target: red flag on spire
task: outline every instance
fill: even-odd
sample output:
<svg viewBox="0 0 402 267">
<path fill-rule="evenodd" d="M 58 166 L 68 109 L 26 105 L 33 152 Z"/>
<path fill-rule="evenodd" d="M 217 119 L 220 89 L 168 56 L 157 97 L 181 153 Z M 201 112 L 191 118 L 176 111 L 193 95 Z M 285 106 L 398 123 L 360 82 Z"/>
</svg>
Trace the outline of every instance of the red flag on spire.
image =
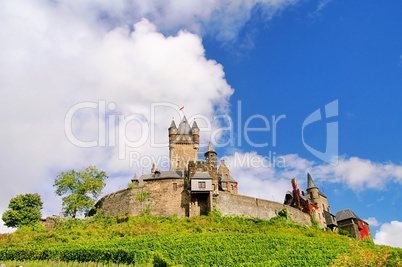
<svg viewBox="0 0 402 267">
<path fill-rule="evenodd" d="M 180 111 L 184 109 L 184 106 L 179 109 Z"/>
</svg>

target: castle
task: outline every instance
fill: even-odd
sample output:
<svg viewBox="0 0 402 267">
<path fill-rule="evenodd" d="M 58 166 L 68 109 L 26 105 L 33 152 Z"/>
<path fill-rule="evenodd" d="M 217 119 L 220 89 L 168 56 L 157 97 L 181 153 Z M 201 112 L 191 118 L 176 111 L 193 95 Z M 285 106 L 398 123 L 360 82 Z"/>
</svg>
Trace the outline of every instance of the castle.
<svg viewBox="0 0 402 267">
<path fill-rule="evenodd" d="M 310 175 L 308 173 L 308 185 L 307 192 L 300 193 L 296 186 L 293 191 L 286 194 L 284 204 L 262 199 L 238 195 L 237 183 L 231 175 L 229 169 L 222 159 L 218 168 L 217 154 L 210 142 L 204 155 L 204 160 L 199 160 L 199 140 L 200 130 L 195 121 L 190 125 L 185 116 L 177 127 L 173 119 L 168 129 L 169 141 L 170 170 L 166 171 L 157 170 L 154 164 L 149 174 L 143 174 L 139 178 L 134 174 L 131 187 L 105 196 L 95 204 L 95 209 L 91 211 L 89 215 L 103 211 L 105 215 L 112 215 L 125 214 L 138 215 L 146 212 L 155 216 L 165 216 L 190 217 L 200 215 L 206 215 L 213 210 L 215 205 L 219 206 L 223 214 L 245 215 L 268 220 L 276 216 L 278 211 L 284 208 L 288 210 L 294 221 L 303 223 L 308 226 L 312 225 L 310 214 L 314 214 L 320 228 L 329 228 L 336 231 L 338 227 L 346 229 L 359 240 L 362 223 L 366 226 L 366 233 L 369 225 L 353 214 L 352 218 L 348 212 L 343 212 L 341 217 L 332 215 L 326 196 L 318 189 Z M 300 201 L 306 205 L 304 209 L 299 205 Z"/>
</svg>

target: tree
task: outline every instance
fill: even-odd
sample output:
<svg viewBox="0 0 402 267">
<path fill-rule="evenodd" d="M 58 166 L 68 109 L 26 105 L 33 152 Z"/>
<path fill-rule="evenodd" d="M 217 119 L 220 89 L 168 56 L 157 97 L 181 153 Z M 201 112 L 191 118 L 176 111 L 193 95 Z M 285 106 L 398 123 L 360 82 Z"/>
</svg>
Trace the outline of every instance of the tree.
<svg viewBox="0 0 402 267">
<path fill-rule="evenodd" d="M 97 170 L 95 166 L 90 166 L 78 172 L 71 170 L 67 172 L 59 172 L 53 186 L 56 187 L 56 194 L 59 196 L 67 195 L 62 199 L 63 212 L 64 216 L 72 216 L 74 219 L 78 214 L 87 212 L 94 206 L 96 198 L 100 195 L 102 190 L 105 186 L 104 179 L 108 178 L 105 172 Z"/>
<path fill-rule="evenodd" d="M 43 204 L 39 195 L 37 194 L 31 194 L 29 193 L 24 195 L 19 195 L 11 199 L 7 211 L 2 214 L 2 219 L 7 227 L 16 227 L 18 228 L 25 225 L 33 225 L 41 219 L 41 211 Z"/>
</svg>

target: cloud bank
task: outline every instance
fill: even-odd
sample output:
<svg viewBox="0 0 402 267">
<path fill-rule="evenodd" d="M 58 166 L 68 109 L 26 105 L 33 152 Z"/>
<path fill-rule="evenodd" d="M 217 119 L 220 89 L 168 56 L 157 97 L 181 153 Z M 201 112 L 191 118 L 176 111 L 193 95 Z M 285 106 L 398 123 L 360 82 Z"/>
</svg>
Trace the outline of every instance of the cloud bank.
<svg viewBox="0 0 402 267">
<path fill-rule="evenodd" d="M 390 246 L 402 248 L 402 222 L 396 221 L 391 221 L 390 223 L 386 223 L 382 224 L 380 230 L 376 232 L 374 240 L 375 243 L 379 245 L 388 245 Z"/>
<path fill-rule="evenodd" d="M 182 30 L 173 36 L 165 36 L 159 32 L 154 24 L 145 19 L 134 24 L 133 29 L 121 26 L 108 30 L 91 23 L 83 14 L 73 12 L 61 4 L 53 5 L 46 1 L 5 1 L 0 4 L 0 22 L 8 27 L 1 27 L 0 34 L 2 41 L 0 45 L 0 71 L 1 105 L 4 116 L 0 141 L 3 148 L 0 153 L 3 177 L 0 192 L 0 213 L 4 212 L 10 199 L 17 194 L 35 191 L 40 193 L 46 205 L 43 213 L 48 214 L 60 209 L 54 200 L 52 184 L 57 171 L 94 164 L 110 173 L 133 173 L 136 166 L 129 164 L 129 150 L 143 155 L 167 156 L 166 148 L 151 147 L 148 121 L 153 124 L 156 134 L 153 138 L 156 143 L 167 142 L 166 127 L 174 115 L 177 123 L 181 116 L 176 107 L 185 106 L 187 116 L 201 114 L 212 121 L 216 110 L 225 111 L 233 89 L 226 83 L 222 66 L 215 61 L 206 59 L 200 36 Z M 72 132 L 76 139 L 87 142 L 96 141 L 98 146 L 86 148 L 76 147 L 65 135 L 65 119 L 70 109 L 80 103 L 87 107 L 77 110 L 67 124 L 71 124 Z M 125 150 L 115 139 L 121 136 L 130 141 L 145 140 L 141 146 Z M 151 119 L 151 104 L 162 102 L 171 105 L 154 107 L 155 115 Z M 99 117 L 103 103 L 105 114 Z M 204 127 L 201 119 L 199 127 Z"/>
</svg>

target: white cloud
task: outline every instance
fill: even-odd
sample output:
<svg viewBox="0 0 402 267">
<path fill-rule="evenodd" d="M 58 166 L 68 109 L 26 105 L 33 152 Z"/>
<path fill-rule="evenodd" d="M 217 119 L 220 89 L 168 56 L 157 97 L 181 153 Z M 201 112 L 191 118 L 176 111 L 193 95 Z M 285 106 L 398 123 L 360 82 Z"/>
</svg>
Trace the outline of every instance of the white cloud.
<svg viewBox="0 0 402 267">
<path fill-rule="evenodd" d="M 0 58 L 2 62 L 0 69 L 0 100 L 3 116 L 0 143 L 2 149 L 0 153 L 2 176 L 2 186 L 0 190 L 0 213 L 4 212 L 11 198 L 18 194 L 39 192 L 45 204 L 43 215 L 50 215 L 60 210 L 59 200 L 55 201 L 52 186 L 56 172 L 72 168 L 79 169 L 93 163 L 110 174 L 127 175 L 127 181 L 120 186 L 126 186 L 134 171 L 129 164 L 129 160 L 118 160 L 118 147 L 106 147 L 82 148 L 74 146 L 65 136 L 64 120 L 69 108 L 82 101 L 115 103 L 117 107 L 114 111 L 107 110 L 106 126 L 111 116 L 135 114 L 143 121 L 150 122 L 150 106 L 156 102 L 165 102 L 184 107 L 188 117 L 201 113 L 214 122 L 213 128 L 219 125 L 212 120 L 216 110 L 227 111 L 228 99 L 233 91 L 225 80 L 222 66 L 215 61 L 206 59 L 200 37 L 185 31 L 166 37 L 157 31 L 155 25 L 144 19 L 134 25 L 133 33 L 126 27 L 118 27 L 108 31 L 91 22 L 82 14 L 73 12 L 62 5 L 51 5 L 45 1 L 2 1 L 0 5 L 0 23 L 8 27 L 0 27 Z M 73 132 L 81 139 L 89 141 L 98 139 L 98 110 L 86 108 L 73 117 Z M 153 122 L 157 134 L 154 139 L 159 143 L 167 141 L 166 125 L 170 124 L 172 116 L 179 121 L 179 113 L 171 108 L 158 107 Z M 167 156 L 168 151 L 164 148 L 151 148 L 149 136 L 144 134 L 146 140 L 144 145 L 133 150 L 142 155 Z M 133 121 L 128 124 L 126 135 L 129 139 L 135 140 L 144 135 L 138 131 L 140 124 Z M 200 128 L 206 125 L 199 119 Z M 114 127 L 110 127 L 112 133 L 118 130 Z"/>
<path fill-rule="evenodd" d="M 253 10 L 258 8 L 264 19 L 269 20 L 273 15 L 287 7 L 298 2 L 298 0 L 197 0 L 190 1 L 182 0 L 161 1 L 153 0 L 146 1 L 142 0 L 118 0 L 112 1 L 96 0 L 70 1 L 62 0 L 61 1 L 53 2 L 52 6 L 69 13 L 75 14 L 80 17 L 84 17 L 92 23 L 103 25 L 105 29 L 108 29 L 123 25 L 128 25 L 136 23 L 142 18 L 146 18 L 154 24 L 161 30 L 165 32 L 169 32 L 176 31 L 183 28 L 201 35 L 206 34 L 210 34 L 215 36 L 222 41 L 229 41 L 235 39 L 241 29 L 251 17 Z M 23 1 L 17 2 L 22 5 Z"/>
<path fill-rule="evenodd" d="M 317 166 L 312 173 L 329 181 L 336 182 L 341 182 L 346 184 L 351 188 L 355 190 L 363 190 L 367 188 L 380 189 L 384 189 L 387 183 L 392 182 L 402 182 L 402 166 L 391 163 L 376 163 L 369 160 L 356 157 L 352 157 L 348 158 L 340 158 L 338 165 L 333 167 L 328 165 Z"/>
<path fill-rule="evenodd" d="M 320 13 L 329 3 L 333 1 L 334 0 L 319 0 L 318 5 L 315 11 L 311 14 L 309 15 L 314 16 L 320 15 Z"/>
<path fill-rule="evenodd" d="M 386 223 L 382 224 L 380 230 L 377 231 L 375 235 L 374 242 L 378 245 L 387 245 L 389 246 L 402 248 L 402 222 L 396 221 L 391 221 L 390 223 Z"/>
<path fill-rule="evenodd" d="M 380 224 L 376 218 L 374 217 L 370 217 L 367 219 L 363 221 L 366 221 L 369 225 L 371 227 L 376 227 L 380 225 Z"/>
<path fill-rule="evenodd" d="M 290 183 L 287 178 L 278 178 L 274 167 L 276 163 L 272 158 L 263 157 L 255 152 L 243 153 L 236 152 L 233 156 L 224 157 L 226 166 L 230 169 L 230 172 L 233 177 L 238 183 L 238 193 L 255 197 L 282 202 L 286 191 L 289 190 Z M 278 164 L 280 164 L 278 159 Z"/>
<path fill-rule="evenodd" d="M 375 163 L 369 160 L 362 159 L 355 157 L 348 158 L 344 157 L 340 159 L 337 166 L 322 164 L 299 157 L 297 154 L 291 154 L 275 157 L 275 162 L 273 157 L 265 157 L 254 152 L 246 153 L 235 152 L 232 156 L 227 157 L 232 175 L 239 183 L 239 193 L 244 193 L 248 195 L 256 197 L 260 196 L 269 199 L 274 195 L 275 199 L 281 201 L 286 191 L 291 189 L 290 178 L 297 178 L 299 187 L 302 191 L 306 186 L 306 173 L 309 172 L 318 186 L 323 182 L 336 183 L 341 183 L 356 191 L 364 190 L 368 188 L 373 189 L 382 190 L 390 183 L 402 183 L 402 177 L 401 173 L 402 167 L 391 163 L 385 164 Z M 371 226 L 375 226 L 379 223 L 373 218 L 369 218 Z"/>
</svg>

